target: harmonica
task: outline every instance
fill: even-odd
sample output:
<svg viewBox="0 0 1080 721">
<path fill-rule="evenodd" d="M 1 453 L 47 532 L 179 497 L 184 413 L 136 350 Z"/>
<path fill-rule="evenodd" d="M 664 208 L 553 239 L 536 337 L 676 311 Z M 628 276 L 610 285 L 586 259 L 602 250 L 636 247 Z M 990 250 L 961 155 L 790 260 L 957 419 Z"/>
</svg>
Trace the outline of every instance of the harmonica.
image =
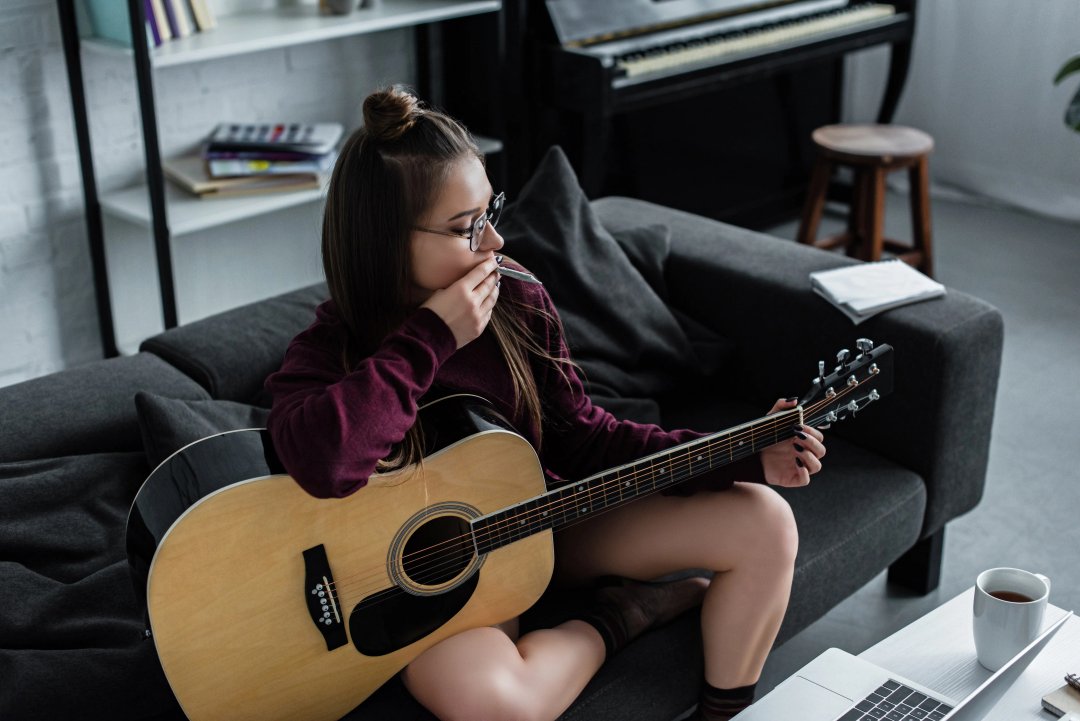
<svg viewBox="0 0 1080 721">
<path fill-rule="evenodd" d="M 543 284 L 536 277 L 529 273 L 505 267 L 499 266 L 496 271 L 502 275 L 523 281 L 538 284 Z"/>
</svg>

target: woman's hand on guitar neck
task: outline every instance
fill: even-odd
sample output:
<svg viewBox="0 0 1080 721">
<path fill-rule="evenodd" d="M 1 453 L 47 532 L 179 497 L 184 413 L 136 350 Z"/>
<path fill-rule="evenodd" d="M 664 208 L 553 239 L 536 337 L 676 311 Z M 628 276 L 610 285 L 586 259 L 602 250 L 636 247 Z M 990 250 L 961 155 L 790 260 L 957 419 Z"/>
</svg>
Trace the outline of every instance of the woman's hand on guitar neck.
<svg viewBox="0 0 1080 721">
<path fill-rule="evenodd" d="M 823 443 L 823 434 L 816 429 L 808 426 L 801 426 L 796 429 L 796 434 L 794 438 L 766 448 L 760 453 L 765 479 L 768 484 L 786 487 L 796 487 L 808 485 L 810 481 L 810 476 L 820 471 L 822 464 L 820 459 L 825 455 L 826 449 Z M 793 408 L 798 404 L 798 399 L 779 399 L 769 411 L 769 415 Z"/>
</svg>

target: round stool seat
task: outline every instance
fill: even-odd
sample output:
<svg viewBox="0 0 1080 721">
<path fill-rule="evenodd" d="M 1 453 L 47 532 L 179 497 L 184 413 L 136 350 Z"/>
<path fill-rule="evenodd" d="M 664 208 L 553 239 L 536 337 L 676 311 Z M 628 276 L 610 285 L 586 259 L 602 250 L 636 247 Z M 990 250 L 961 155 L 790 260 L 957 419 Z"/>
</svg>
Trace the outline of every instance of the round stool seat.
<svg viewBox="0 0 1080 721">
<path fill-rule="evenodd" d="M 857 164 L 880 163 L 890 164 L 896 159 L 910 159 L 929 154 L 933 150 L 934 142 L 930 135 L 918 129 L 902 126 L 874 124 L 840 124 L 820 127 L 813 132 L 812 137 L 814 142 L 829 154 L 838 159 Z"/>
<path fill-rule="evenodd" d="M 901 126 L 874 124 L 835 124 L 821 127 L 813 131 L 812 138 L 819 152 L 810 180 L 804 210 L 797 237 L 799 242 L 824 249 L 845 248 L 848 254 L 869 261 L 878 261 L 886 250 L 932 277 L 933 273 L 928 162 L 935 143 L 930 135 L 918 129 Z M 909 179 L 913 239 L 910 244 L 883 237 L 883 226 L 887 173 L 906 168 Z M 829 190 L 831 174 L 836 166 L 849 166 L 853 173 L 847 231 L 818 240 L 817 231 Z"/>
</svg>

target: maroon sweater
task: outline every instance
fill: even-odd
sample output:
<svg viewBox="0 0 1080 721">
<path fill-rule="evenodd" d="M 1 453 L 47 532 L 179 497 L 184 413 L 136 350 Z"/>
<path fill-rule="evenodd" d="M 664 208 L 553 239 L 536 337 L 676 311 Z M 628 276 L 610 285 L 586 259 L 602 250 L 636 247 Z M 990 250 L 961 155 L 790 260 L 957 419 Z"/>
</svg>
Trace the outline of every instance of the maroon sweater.
<svg viewBox="0 0 1080 721">
<path fill-rule="evenodd" d="M 387 457 L 417 419 L 418 404 L 434 383 L 446 391 L 474 393 L 489 400 L 539 452 L 540 463 L 552 479 L 577 480 L 704 435 L 690 430 L 666 431 L 656 426 L 619 420 L 590 401 L 577 375 L 571 372 L 569 385 L 551 364 L 535 360 L 532 365 L 545 413 L 542 443 L 538 443 L 538 430 L 521 415 L 514 413 L 511 375 L 490 329 L 458 351 L 450 328 L 431 309 L 419 308 L 352 372 L 345 373 L 341 359 L 345 330 L 330 300 L 318 307 L 315 322 L 289 344 L 281 369 L 266 380 L 274 401 L 268 423 L 277 454 L 291 476 L 309 493 L 318 497 L 344 497 L 364 486 L 380 459 Z M 725 488 L 736 480 L 762 482 L 764 477 L 757 455 L 711 472 L 692 482 L 692 488 Z M 509 279 L 501 288 L 504 299 L 508 293 L 555 316 L 555 308 L 543 287 Z M 536 339 L 545 339 L 547 352 L 565 358 L 569 353 L 561 333 L 538 316 L 530 315 L 529 324 Z M 690 484 L 682 484 L 683 494 L 691 489 Z"/>
</svg>

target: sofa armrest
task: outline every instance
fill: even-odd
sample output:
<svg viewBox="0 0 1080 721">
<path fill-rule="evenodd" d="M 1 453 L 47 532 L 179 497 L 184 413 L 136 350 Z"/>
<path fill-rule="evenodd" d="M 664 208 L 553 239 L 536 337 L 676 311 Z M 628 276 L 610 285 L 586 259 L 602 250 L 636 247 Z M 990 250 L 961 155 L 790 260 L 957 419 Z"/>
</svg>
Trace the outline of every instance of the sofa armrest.
<svg viewBox="0 0 1080 721">
<path fill-rule="evenodd" d="M 643 201 L 612 197 L 595 201 L 594 207 L 609 231 L 650 223 L 665 223 L 672 229 L 672 251 L 666 270 L 672 303 L 736 344 L 736 357 L 726 385 L 765 409 L 778 397 L 802 393 L 816 374 L 818 359 L 831 364 L 839 347 L 853 349 L 855 338 L 865 337 L 894 347 L 894 393 L 830 430 L 918 473 L 927 485 L 927 510 L 921 537 L 937 533 L 947 521 L 975 507 L 983 493 L 1003 341 L 1003 320 L 999 311 L 984 301 L 950 288 L 942 298 L 887 311 L 857 326 L 811 290 L 808 273 L 859 261 Z"/>
<path fill-rule="evenodd" d="M 325 282 L 317 284 L 226 311 L 167 331 L 143 341 L 139 350 L 158 356 L 193 379 L 209 392 L 212 398 L 267 405 L 270 399 L 263 397 L 263 383 L 269 374 L 279 369 L 289 341 L 315 320 L 314 308 L 328 296 Z"/>
</svg>

